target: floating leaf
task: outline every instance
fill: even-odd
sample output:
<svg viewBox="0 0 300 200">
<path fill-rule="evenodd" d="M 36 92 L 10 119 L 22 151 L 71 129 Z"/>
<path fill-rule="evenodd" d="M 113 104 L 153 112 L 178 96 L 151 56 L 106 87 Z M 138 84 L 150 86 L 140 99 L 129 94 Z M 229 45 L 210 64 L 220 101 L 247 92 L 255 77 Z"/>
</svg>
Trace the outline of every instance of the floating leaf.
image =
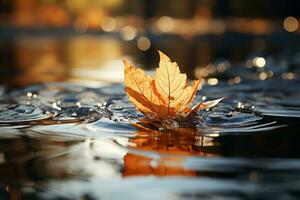
<svg viewBox="0 0 300 200">
<path fill-rule="evenodd" d="M 125 71 L 125 90 L 129 99 L 136 107 L 140 111 L 147 117 L 151 117 L 157 119 L 161 119 L 182 117 L 186 117 L 190 114 L 199 110 L 212 107 L 219 103 L 222 99 L 206 102 L 202 102 L 192 108 L 189 107 L 194 98 L 201 80 L 196 80 L 190 85 L 189 85 L 186 74 L 180 72 L 179 67 L 176 62 L 172 62 L 168 56 L 159 51 L 160 59 L 159 66 L 156 70 L 154 77 L 146 75 L 143 70 L 133 67 L 126 61 L 124 61 Z"/>
</svg>

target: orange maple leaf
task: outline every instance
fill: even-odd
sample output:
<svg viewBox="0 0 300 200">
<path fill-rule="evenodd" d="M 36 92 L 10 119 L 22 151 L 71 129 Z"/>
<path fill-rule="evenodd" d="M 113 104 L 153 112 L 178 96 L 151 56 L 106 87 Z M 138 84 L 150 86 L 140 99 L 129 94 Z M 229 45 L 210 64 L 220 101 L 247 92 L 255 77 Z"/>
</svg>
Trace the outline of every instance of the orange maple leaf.
<svg viewBox="0 0 300 200">
<path fill-rule="evenodd" d="M 208 102 L 202 102 L 191 108 L 189 107 L 194 98 L 201 80 L 194 80 L 192 84 L 189 85 L 186 74 L 180 72 L 179 67 L 176 62 L 172 62 L 168 56 L 159 51 L 160 59 L 159 66 L 156 70 L 154 77 L 146 75 L 142 69 L 136 68 L 134 67 L 124 60 L 125 72 L 125 90 L 129 99 L 136 107 L 136 108 L 146 116 L 150 116 L 159 119 L 186 117 L 192 113 L 205 108 L 213 107 L 223 99 L 220 99 Z"/>
</svg>

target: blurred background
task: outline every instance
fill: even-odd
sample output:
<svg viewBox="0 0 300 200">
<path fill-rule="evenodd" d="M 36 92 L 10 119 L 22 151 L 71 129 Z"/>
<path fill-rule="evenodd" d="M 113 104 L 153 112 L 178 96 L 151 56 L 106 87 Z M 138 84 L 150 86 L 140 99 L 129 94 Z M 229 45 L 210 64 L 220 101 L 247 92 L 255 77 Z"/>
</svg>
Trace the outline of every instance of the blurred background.
<svg viewBox="0 0 300 200">
<path fill-rule="evenodd" d="M 31 84 L 64 81 L 73 81 L 94 84 L 101 82 L 122 82 L 123 67 L 121 59 L 128 59 L 136 65 L 150 69 L 156 66 L 158 62 L 157 50 L 161 50 L 169 56 L 180 65 L 182 71 L 186 72 L 192 78 L 204 76 L 209 85 L 216 85 L 223 79 L 234 85 L 246 79 L 264 80 L 278 77 L 282 79 L 294 79 L 298 76 L 300 59 L 300 26 L 299 16 L 300 2 L 296 0 L 249 0 L 245 1 L 233 0 L 154 0 L 150 1 L 144 0 L 0 0 L 0 83 L 10 86 L 25 86 Z"/>
</svg>

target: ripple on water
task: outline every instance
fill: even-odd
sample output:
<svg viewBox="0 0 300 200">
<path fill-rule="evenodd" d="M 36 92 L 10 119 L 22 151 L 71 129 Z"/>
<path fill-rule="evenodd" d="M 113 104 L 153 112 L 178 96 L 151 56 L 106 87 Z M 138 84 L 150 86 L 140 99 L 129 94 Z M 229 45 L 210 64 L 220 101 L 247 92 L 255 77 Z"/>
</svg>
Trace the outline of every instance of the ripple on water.
<svg viewBox="0 0 300 200">
<path fill-rule="evenodd" d="M 35 121 L 48 119 L 52 117 L 51 113 L 43 111 L 43 110 L 35 106 L 31 105 L 16 105 L 2 104 L 0 107 L 0 123 L 5 124 L 18 123 L 22 123 Z"/>
<path fill-rule="evenodd" d="M 143 126 L 142 116 L 127 99 L 122 85 L 107 86 L 99 89 L 63 84 L 38 85 L 11 92 L 4 92 L 1 98 L 0 109 L 1 136 L 0 147 L 5 149 L 4 156 L 0 157 L 0 169 L 11 174 L 10 167 L 3 167 L 2 163 L 17 164 L 19 168 L 30 166 L 35 169 L 30 172 L 34 179 L 46 180 L 44 185 L 36 184 L 33 188 L 43 187 L 39 191 L 47 191 L 37 194 L 49 198 L 56 198 L 61 184 L 66 184 L 62 193 L 68 198 L 78 198 L 87 194 L 105 198 L 108 194 L 117 198 L 124 195 L 132 196 L 131 192 L 137 188 L 143 198 L 149 194 L 149 199 L 154 199 L 153 193 L 187 199 L 191 197 L 221 196 L 226 193 L 234 195 L 238 193 L 247 197 L 255 192 L 267 195 L 276 193 L 279 183 L 271 184 L 267 180 L 286 180 L 286 188 L 280 189 L 280 194 L 290 195 L 289 190 L 299 191 L 299 188 L 291 187 L 291 182 L 299 178 L 299 150 L 298 139 L 291 120 L 299 117 L 299 95 L 294 93 L 296 85 L 287 88 L 284 82 L 281 86 L 266 81 L 251 84 L 228 86 L 222 84 L 218 87 L 206 87 L 197 95 L 196 102 L 200 102 L 204 95 L 212 99 L 226 97 L 218 106 L 207 111 L 202 111 L 191 121 L 195 123 L 177 123 L 173 129 L 158 129 L 151 126 Z M 96 182 L 77 181 L 79 176 Z M 153 178 L 153 176 L 168 176 L 168 178 Z M 192 178 L 198 176 L 204 176 L 200 179 Z M 47 177 L 57 181 L 52 183 Z M 141 126 L 132 126 L 137 122 Z M 293 173 L 293 177 L 285 174 Z M 79 196 L 74 195 L 74 189 Z M 14 149 L 15 145 L 21 148 Z"/>
<path fill-rule="evenodd" d="M 33 86 L 24 89 L 11 92 L 3 102 L 9 102 L 1 104 L 0 123 L 22 123 L 49 119 L 54 123 L 81 122 L 87 124 L 89 129 L 99 132 L 105 132 L 127 134 L 136 130 L 130 125 L 137 122 L 142 117 L 128 101 L 124 94 L 122 86 L 118 85 L 104 87 L 99 89 L 88 88 L 81 86 L 76 86 L 68 84 L 48 84 L 50 85 Z M 281 127 L 284 124 L 279 124 L 275 121 L 265 121 L 263 116 L 288 117 L 298 117 L 299 111 L 296 107 L 293 111 L 290 106 L 294 106 L 299 104 L 293 97 L 287 97 L 287 100 L 282 99 L 278 100 L 278 90 L 273 98 L 269 96 L 264 99 L 261 91 L 268 90 L 259 83 L 251 88 L 248 86 L 233 86 L 233 88 L 225 86 L 218 88 L 212 88 L 204 89 L 203 93 L 207 96 L 214 98 L 219 98 L 219 90 L 224 90 L 226 99 L 221 102 L 217 107 L 209 111 L 202 111 L 196 120 L 197 126 L 202 133 L 210 133 L 227 134 L 234 133 L 266 131 Z M 258 101 L 253 101 L 254 95 L 248 91 L 254 90 L 257 89 Z M 273 109 L 277 104 L 281 104 L 281 109 Z M 202 96 L 198 95 L 196 101 L 201 101 Z M 272 107 L 267 103 L 272 100 Z M 272 86 L 270 92 L 274 91 Z"/>
</svg>

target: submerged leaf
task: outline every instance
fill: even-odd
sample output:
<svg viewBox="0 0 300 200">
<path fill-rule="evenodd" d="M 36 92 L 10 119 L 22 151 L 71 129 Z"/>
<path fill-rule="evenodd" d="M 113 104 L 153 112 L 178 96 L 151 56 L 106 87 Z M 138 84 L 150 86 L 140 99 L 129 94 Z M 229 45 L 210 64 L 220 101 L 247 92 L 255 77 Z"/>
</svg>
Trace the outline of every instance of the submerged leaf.
<svg viewBox="0 0 300 200">
<path fill-rule="evenodd" d="M 192 85 L 189 85 L 186 74 L 180 72 L 179 67 L 176 62 L 172 62 L 168 56 L 159 51 L 160 59 L 159 66 L 156 70 L 155 77 L 145 75 L 143 70 L 133 67 L 126 61 L 124 61 L 125 71 L 125 90 L 129 99 L 136 107 L 140 111 L 147 117 L 151 117 L 157 119 L 161 119 L 182 117 L 186 117 L 191 113 L 206 108 L 214 106 L 223 99 L 219 99 L 214 101 L 201 103 L 192 108 L 188 107 L 195 97 L 200 80 L 193 81 Z"/>
</svg>

